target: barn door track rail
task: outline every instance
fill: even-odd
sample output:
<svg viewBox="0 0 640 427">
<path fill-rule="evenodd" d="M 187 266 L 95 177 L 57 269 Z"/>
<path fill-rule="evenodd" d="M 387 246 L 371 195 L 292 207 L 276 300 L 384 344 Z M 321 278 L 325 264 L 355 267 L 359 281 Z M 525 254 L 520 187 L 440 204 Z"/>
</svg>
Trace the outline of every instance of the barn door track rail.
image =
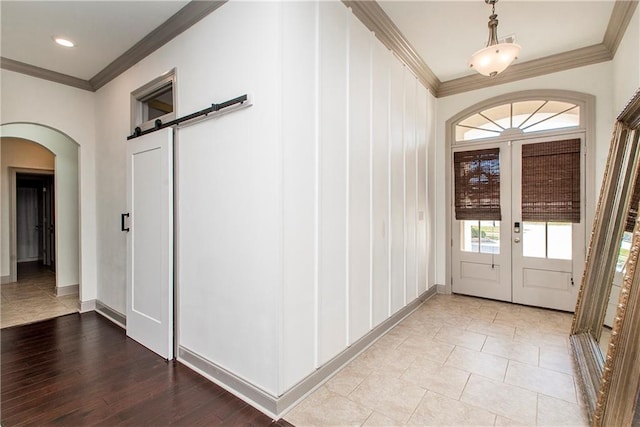
<svg viewBox="0 0 640 427">
<path fill-rule="evenodd" d="M 180 125 L 185 122 L 200 118 L 213 118 L 230 112 L 249 107 L 253 104 L 248 99 L 247 93 L 243 95 L 219 104 L 213 104 L 209 107 L 183 117 L 164 123 L 160 119 L 156 119 L 154 123 L 154 127 L 143 131 L 140 127 L 136 127 L 133 133 L 127 137 L 127 140 L 131 140 L 136 138 L 168 127 Z"/>
</svg>

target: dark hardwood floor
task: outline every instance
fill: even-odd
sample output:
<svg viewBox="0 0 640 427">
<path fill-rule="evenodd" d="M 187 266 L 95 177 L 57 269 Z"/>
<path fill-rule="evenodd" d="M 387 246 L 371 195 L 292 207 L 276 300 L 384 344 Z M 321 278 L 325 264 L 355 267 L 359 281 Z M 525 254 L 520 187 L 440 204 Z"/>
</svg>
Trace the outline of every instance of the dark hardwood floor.
<svg viewBox="0 0 640 427">
<path fill-rule="evenodd" d="M 7 328 L 1 331 L 0 423 L 4 427 L 19 425 L 137 425 L 173 425 L 280 426 L 289 424 L 282 420 L 276 421 L 177 362 L 167 362 L 126 336 L 123 330 L 94 312 L 83 314 L 73 314 L 26 325 Z"/>
</svg>

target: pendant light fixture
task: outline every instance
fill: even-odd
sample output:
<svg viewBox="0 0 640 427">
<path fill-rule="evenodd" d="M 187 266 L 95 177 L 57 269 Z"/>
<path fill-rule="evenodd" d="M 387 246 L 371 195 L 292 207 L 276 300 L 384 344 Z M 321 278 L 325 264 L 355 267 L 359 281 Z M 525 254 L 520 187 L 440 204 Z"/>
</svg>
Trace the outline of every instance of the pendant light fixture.
<svg viewBox="0 0 640 427">
<path fill-rule="evenodd" d="M 521 49 L 520 45 L 513 43 L 498 43 L 497 31 L 498 21 L 495 11 L 495 5 L 498 0 L 485 0 L 485 3 L 492 5 L 492 13 L 489 18 L 488 26 L 489 30 L 489 38 L 486 47 L 474 53 L 469 60 L 469 66 L 473 68 L 481 74 L 488 76 L 493 77 L 503 71 L 516 59 Z"/>
</svg>

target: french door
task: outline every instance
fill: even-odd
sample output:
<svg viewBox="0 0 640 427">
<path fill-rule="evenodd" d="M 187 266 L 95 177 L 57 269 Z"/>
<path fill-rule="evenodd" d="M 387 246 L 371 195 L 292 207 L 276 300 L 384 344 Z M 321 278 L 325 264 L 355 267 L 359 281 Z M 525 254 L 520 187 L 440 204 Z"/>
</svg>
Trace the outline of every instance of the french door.
<svg viewBox="0 0 640 427">
<path fill-rule="evenodd" d="M 456 219 L 455 209 L 451 217 L 452 229 L 452 292 L 523 304 L 570 311 L 574 310 L 585 256 L 584 173 L 584 137 L 580 134 L 561 137 L 519 140 L 474 145 L 472 150 L 466 147 L 454 149 L 452 154 L 491 149 L 499 151 L 499 195 L 500 219 Z M 526 202 L 532 186 L 525 185 L 525 203 L 523 203 L 523 177 L 531 176 L 531 162 L 527 163 L 527 153 L 567 142 L 572 140 L 578 151 L 573 158 L 579 165 L 578 186 L 579 198 L 573 201 L 575 218 L 571 220 L 546 219 L 544 214 L 530 213 L 539 207 Z M 547 178 L 550 184 L 552 177 L 537 177 L 540 189 L 545 190 Z M 481 182 L 483 178 L 481 174 L 474 179 Z M 555 206 L 547 207 L 553 211 Z"/>
</svg>

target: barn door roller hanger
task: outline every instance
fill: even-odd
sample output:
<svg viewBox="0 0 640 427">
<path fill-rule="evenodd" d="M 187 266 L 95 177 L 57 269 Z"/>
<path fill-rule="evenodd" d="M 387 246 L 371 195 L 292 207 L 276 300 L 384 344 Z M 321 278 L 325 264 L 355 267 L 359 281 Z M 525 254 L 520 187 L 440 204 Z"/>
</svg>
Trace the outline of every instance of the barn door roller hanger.
<svg viewBox="0 0 640 427">
<path fill-rule="evenodd" d="M 154 123 L 155 127 L 142 131 L 141 127 L 136 127 L 133 133 L 127 137 L 127 140 L 131 140 L 143 135 L 145 135 L 167 127 L 176 126 L 188 121 L 199 119 L 211 118 L 223 115 L 231 112 L 250 107 L 252 105 L 247 94 L 243 95 L 219 104 L 213 104 L 209 107 L 204 109 L 180 118 L 164 123 L 159 118 Z"/>
</svg>

